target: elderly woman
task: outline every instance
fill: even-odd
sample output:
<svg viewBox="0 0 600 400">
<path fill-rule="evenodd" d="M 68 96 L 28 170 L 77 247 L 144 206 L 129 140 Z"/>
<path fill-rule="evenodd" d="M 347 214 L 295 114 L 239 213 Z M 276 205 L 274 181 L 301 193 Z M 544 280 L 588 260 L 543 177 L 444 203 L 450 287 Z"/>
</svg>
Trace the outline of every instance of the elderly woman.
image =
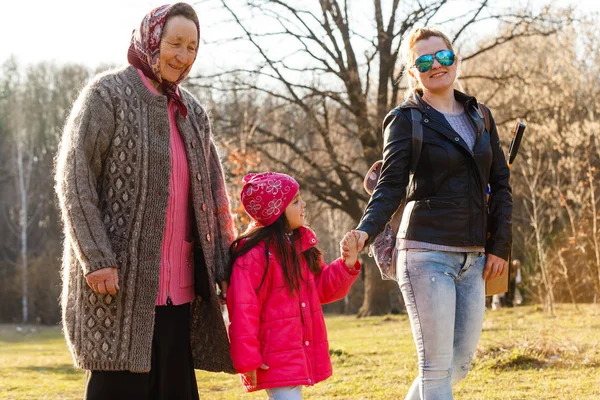
<svg viewBox="0 0 600 400">
<path fill-rule="evenodd" d="M 459 61 L 447 36 L 434 28 L 420 28 L 412 32 L 405 40 L 405 58 L 410 82 L 407 100 L 391 112 L 384 121 L 385 136 L 382 173 L 357 230 L 361 243 L 368 243 L 379 234 L 402 202 L 407 201 L 397 238 L 398 254 L 398 279 L 410 320 L 419 360 L 418 375 L 406 396 L 407 400 L 452 399 L 452 385 L 464 378 L 468 372 L 481 333 L 485 307 L 485 279 L 495 278 L 506 269 L 511 242 L 511 223 L 512 201 L 508 167 L 501 148 L 495 123 L 490 115 L 490 130 L 486 128 L 482 107 L 474 97 L 454 89 Z M 412 181 L 413 185 L 407 190 L 412 152 L 412 109 L 420 111 L 422 130 L 422 146 Z M 486 189 L 489 183 L 492 191 L 491 203 L 486 204 Z"/>
<path fill-rule="evenodd" d="M 194 368 L 233 372 L 225 326 L 221 315 L 217 284 L 225 291 L 229 274 L 228 249 L 235 236 L 222 170 L 207 113 L 193 96 L 179 86 L 189 72 L 197 56 L 200 29 L 196 13 L 187 3 L 161 6 L 150 12 L 133 35 L 128 54 L 129 66 L 99 75 L 85 87 L 74 106 L 62 137 L 56 172 L 57 190 L 65 228 L 62 307 L 65 336 L 76 365 L 89 371 L 86 389 L 86 399 L 198 399 Z"/>
</svg>

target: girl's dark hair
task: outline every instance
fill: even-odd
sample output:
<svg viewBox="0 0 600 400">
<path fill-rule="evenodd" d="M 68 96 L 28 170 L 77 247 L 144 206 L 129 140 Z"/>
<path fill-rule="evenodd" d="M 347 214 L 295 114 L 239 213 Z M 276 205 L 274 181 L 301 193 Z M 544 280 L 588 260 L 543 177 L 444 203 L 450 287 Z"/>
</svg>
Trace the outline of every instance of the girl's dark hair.
<svg viewBox="0 0 600 400">
<path fill-rule="evenodd" d="M 296 243 L 301 240 L 298 228 L 290 233 L 292 234 L 287 233 L 288 221 L 283 213 L 274 223 L 266 227 L 253 227 L 235 240 L 230 247 L 231 259 L 232 266 L 236 259 L 245 254 L 260 243 L 265 241 L 265 253 L 266 265 L 260 285 L 264 283 L 269 267 L 269 251 L 273 250 L 274 254 L 280 262 L 282 266 L 285 282 L 288 288 L 292 293 L 300 288 L 300 283 L 303 279 L 301 272 L 301 265 L 299 257 L 295 249 Z M 322 252 L 316 247 L 312 247 L 301 254 L 305 259 L 312 273 L 319 273 L 321 269 Z"/>
<path fill-rule="evenodd" d="M 200 37 L 200 28 L 198 16 L 192 6 L 186 3 L 176 3 L 169 11 L 164 24 L 165 26 L 171 18 L 178 16 L 182 16 L 192 21 L 196 26 L 198 33 L 198 37 Z M 165 29 L 162 33 L 164 34 Z"/>
</svg>

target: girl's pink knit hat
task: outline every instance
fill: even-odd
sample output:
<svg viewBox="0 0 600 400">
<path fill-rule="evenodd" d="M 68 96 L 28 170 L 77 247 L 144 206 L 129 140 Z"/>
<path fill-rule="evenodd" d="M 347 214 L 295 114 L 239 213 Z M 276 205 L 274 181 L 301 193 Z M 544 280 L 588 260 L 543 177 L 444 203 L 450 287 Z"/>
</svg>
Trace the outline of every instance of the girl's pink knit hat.
<svg viewBox="0 0 600 400">
<path fill-rule="evenodd" d="M 244 184 L 240 195 L 241 201 L 247 214 L 258 224 L 265 227 L 270 225 L 276 221 L 283 213 L 298 191 L 300 186 L 295 179 L 285 174 L 272 172 L 265 172 L 256 174 L 252 173 L 245 176 L 243 180 Z"/>
</svg>

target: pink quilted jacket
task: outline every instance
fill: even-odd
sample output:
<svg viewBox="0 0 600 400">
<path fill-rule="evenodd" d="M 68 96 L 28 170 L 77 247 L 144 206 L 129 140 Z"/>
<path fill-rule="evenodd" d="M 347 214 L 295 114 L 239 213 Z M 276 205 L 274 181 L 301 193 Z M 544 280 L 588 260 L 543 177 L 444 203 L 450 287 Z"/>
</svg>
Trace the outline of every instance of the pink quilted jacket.
<svg viewBox="0 0 600 400">
<path fill-rule="evenodd" d="M 321 304 L 332 302 L 344 297 L 357 277 L 361 267 L 358 262 L 350 270 L 340 258 L 329 265 L 323 264 L 320 274 L 312 274 L 302 256 L 302 264 L 304 279 L 300 289 L 291 294 L 285 283 L 281 265 L 270 251 L 269 266 L 264 281 L 261 286 L 266 263 L 265 246 L 263 242 L 235 261 L 227 297 L 227 304 L 230 321 L 229 333 L 231 344 L 231 354 L 236 372 L 243 373 L 257 369 L 257 386 L 253 386 L 250 379 L 242 375 L 242 381 L 246 391 L 254 391 L 269 388 L 302 385 L 312 385 L 331 376 L 332 368 L 328 350 L 327 334 Z M 317 244 L 317 239 L 309 228 L 300 228 L 302 239 L 298 251 L 304 251 Z M 263 364 L 268 365 L 268 370 L 258 369 Z"/>
</svg>

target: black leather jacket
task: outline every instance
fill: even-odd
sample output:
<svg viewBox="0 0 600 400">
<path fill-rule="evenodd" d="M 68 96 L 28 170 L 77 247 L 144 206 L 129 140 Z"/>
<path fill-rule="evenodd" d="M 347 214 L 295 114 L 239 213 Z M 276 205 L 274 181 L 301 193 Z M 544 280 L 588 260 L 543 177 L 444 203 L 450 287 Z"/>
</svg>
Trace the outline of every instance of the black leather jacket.
<svg viewBox="0 0 600 400">
<path fill-rule="evenodd" d="M 455 98 L 460 102 L 477 127 L 478 134 L 472 152 L 464 141 L 453 129 L 442 114 L 426 103 L 416 94 L 397 108 L 397 115 L 389 114 L 384 121 L 384 135 L 383 166 L 380 178 L 357 229 L 368 233 L 370 242 L 379 234 L 406 196 L 406 205 L 398 237 L 413 240 L 450 246 L 482 246 L 490 253 L 507 260 L 512 242 L 512 195 L 509 180 L 510 174 L 493 118 L 491 118 L 491 132 L 486 131 L 483 115 L 479 113 L 477 99 L 455 90 Z M 409 176 L 412 141 L 411 108 L 417 108 L 422 112 L 423 144 L 412 187 L 406 192 Z M 486 202 L 486 189 L 489 182 L 492 193 L 489 203 Z"/>
</svg>

